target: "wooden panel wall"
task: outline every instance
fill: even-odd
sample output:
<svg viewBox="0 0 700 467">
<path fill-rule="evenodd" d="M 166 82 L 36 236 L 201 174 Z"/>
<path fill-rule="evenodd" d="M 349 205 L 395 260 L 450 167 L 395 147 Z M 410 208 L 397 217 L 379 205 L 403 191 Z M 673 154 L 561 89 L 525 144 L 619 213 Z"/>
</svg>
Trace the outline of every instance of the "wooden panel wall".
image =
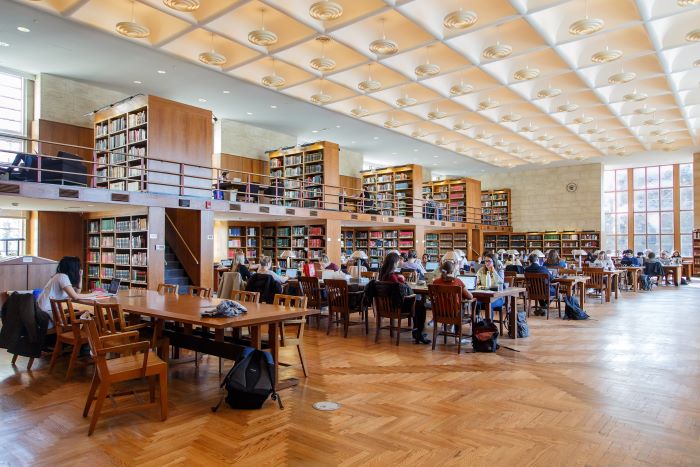
<svg viewBox="0 0 700 467">
<path fill-rule="evenodd" d="M 164 282 L 164 267 L 165 263 L 164 256 L 164 250 L 159 250 L 156 245 L 164 245 L 165 241 L 165 209 L 161 207 L 148 207 L 148 230 L 149 236 L 155 235 L 157 238 L 149 238 L 148 264 L 147 281 L 149 290 L 157 290 L 157 285 Z"/>
<path fill-rule="evenodd" d="M 70 145 L 81 146 L 91 149 L 94 145 L 93 129 L 41 119 L 32 123 L 33 137 L 37 139 Z M 80 149 L 58 144 L 39 143 L 34 149 L 38 150 L 40 154 L 55 156 L 59 150 L 71 153 L 89 161 L 93 161 L 93 152 L 89 149 Z"/>
<path fill-rule="evenodd" d="M 240 173 L 236 173 L 236 171 L 246 172 L 260 174 L 269 174 L 269 160 L 263 160 L 222 153 L 220 163 L 220 168 L 223 170 L 227 170 L 234 171 L 229 174 L 229 179 L 238 178 L 245 181 L 244 175 Z M 261 177 L 259 176 L 252 179 L 253 182 L 263 183 L 267 183 L 267 177 Z"/>
<path fill-rule="evenodd" d="M 85 233 L 84 218 L 81 213 L 58 212 L 48 211 L 38 211 L 38 230 L 37 234 L 38 246 L 38 256 L 58 261 L 64 256 L 76 256 L 80 258 L 83 265 L 85 260 L 84 255 L 84 241 Z"/>
<path fill-rule="evenodd" d="M 362 188 L 362 179 L 358 177 L 355 177 L 340 175 L 340 185 L 344 190 L 345 188 L 348 195 L 354 195 L 359 194 L 359 192 Z M 350 191 L 352 190 L 358 190 L 356 191 Z"/>
<path fill-rule="evenodd" d="M 165 239 L 175 254 L 194 285 L 199 285 L 202 278 L 200 268 L 202 262 L 201 249 L 201 235 L 202 231 L 201 226 L 201 211 L 171 208 L 166 208 L 165 233 Z M 210 270 L 213 259 L 207 263 L 208 270 Z M 182 238 L 173 230 L 173 225 L 176 227 Z M 168 216 L 172 223 L 167 220 Z"/>
</svg>

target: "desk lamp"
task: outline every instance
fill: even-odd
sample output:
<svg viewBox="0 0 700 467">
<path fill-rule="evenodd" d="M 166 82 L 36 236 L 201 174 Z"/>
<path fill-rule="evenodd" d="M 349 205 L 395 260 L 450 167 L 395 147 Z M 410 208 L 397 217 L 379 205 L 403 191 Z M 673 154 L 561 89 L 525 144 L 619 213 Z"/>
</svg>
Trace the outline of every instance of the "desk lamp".
<svg viewBox="0 0 700 467">
<path fill-rule="evenodd" d="M 575 260 L 578 257 L 579 270 L 580 269 L 582 268 L 582 257 L 588 255 L 586 251 L 581 249 L 577 249 L 572 251 L 571 253 L 574 257 Z"/>
</svg>

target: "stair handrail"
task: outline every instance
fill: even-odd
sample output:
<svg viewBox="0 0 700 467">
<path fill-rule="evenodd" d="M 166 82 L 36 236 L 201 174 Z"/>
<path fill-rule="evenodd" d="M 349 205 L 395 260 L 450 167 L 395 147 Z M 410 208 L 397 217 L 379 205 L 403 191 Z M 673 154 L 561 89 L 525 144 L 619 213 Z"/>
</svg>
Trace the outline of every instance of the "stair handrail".
<svg viewBox="0 0 700 467">
<path fill-rule="evenodd" d="M 180 240 L 187 250 L 190 255 L 197 265 L 199 265 L 199 262 L 196 257 L 179 231 L 167 213 L 165 213 L 165 216 L 167 220 L 168 221 Z"/>
</svg>

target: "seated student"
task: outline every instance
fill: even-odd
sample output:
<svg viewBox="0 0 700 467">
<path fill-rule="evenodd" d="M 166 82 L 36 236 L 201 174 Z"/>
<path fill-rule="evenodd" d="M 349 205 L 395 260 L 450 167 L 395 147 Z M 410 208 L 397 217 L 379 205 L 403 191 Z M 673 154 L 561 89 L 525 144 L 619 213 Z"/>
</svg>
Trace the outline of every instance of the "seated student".
<svg viewBox="0 0 700 467">
<path fill-rule="evenodd" d="M 675 249 L 672 253 L 671 258 L 671 264 L 676 265 L 681 265 L 683 264 L 682 257 L 679 251 Z"/>
<path fill-rule="evenodd" d="M 495 258 L 493 258 L 493 253 L 488 253 L 483 256 L 484 264 L 477 272 L 477 287 L 488 289 L 501 286 L 503 285 L 503 278 L 496 268 Z M 491 302 L 492 309 L 497 310 L 502 308 L 504 304 L 504 298 L 499 298 L 496 300 Z M 491 318 L 489 315 L 487 318 Z"/>
<path fill-rule="evenodd" d="M 666 266 L 671 264 L 671 258 L 669 252 L 665 250 L 661 250 L 660 256 L 659 261 L 660 261 L 662 265 Z"/>
<path fill-rule="evenodd" d="M 80 294 L 82 274 L 81 263 L 78 257 L 65 256 L 59 262 L 55 273 L 43 288 L 37 300 L 37 306 L 49 316 L 49 329 L 54 327 L 53 318 L 50 299 L 64 300 L 69 298 L 73 300 L 84 298 L 91 298 L 97 296 L 93 293 L 87 294 Z"/>
<path fill-rule="evenodd" d="M 566 262 L 562 260 L 559 256 L 558 251 L 554 249 L 550 249 L 548 253 L 544 265 L 546 267 L 557 267 L 566 268 Z"/>
<path fill-rule="evenodd" d="M 640 251 L 641 252 L 637 252 L 636 257 L 638 262 L 640 266 L 644 266 L 645 262 L 646 264 L 646 258 L 644 253 Z"/>
<path fill-rule="evenodd" d="M 623 250 L 623 255 L 620 261 L 621 265 L 626 266 L 641 266 L 640 260 L 633 255 L 633 251 L 631 249 Z"/>
<path fill-rule="evenodd" d="M 505 264 L 506 268 L 508 266 L 522 266 L 522 264 L 520 260 L 519 260 L 517 256 L 510 254 L 507 258 Z"/>
<path fill-rule="evenodd" d="M 417 256 L 416 250 L 410 250 L 407 255 L 407 260 L 405 260 L 401 266 L 402 271 L 405 270 L 415 270 L 417 274 L 419 280 L 425 280 L 426 271 L 422 264 L 418 261 Z"/>
<path fill-rule="evenodd" d="M 320 259 L 320 261 L 321 269 L 324 270 L 339 271 L 340 269 L 335 263 L 331 262 L 327 255 L 322 255 Z"/>
<path fill-rule="evenodd" d="M 456 285 L 461 287 L 462 291 L 462 297 L 465 299 L 473 299 L 473 296 L 462 281 L 455 276 L 456 267 L 454 263 L 449 261 L 447 261 L 442 263 L 440 270 L 440 276 L 433 281 L 433 284 L 440 285 Z"/>
<path fill-rule="evenodd" d="M 549 286 L 550 296 L 556 294 L 556 288 L 552 284 L 553 275 L 547 268 L 539 264 L 539 257 L 535 254 L 531 254 L 528 258 L 528 266 L 524 270 L 525 273 L 540 273 L 547 274 L 549 278 Z M 541 316 L 545 315 L 544 310 L 540 309 L 541 310 L 536 310 L 535 314 Z M 542 309 L 547 306 L 547 301 L 540 301 L 539 304 Z"/>
<path fill-rule="evenodd" d="M 241 276 L 241 281 L 248 281 L 252 275 L 249 269 L 246 265 L 246 261 L 245 254 L 241 252 L 236 255 L 234 259 L 234 265 L 231 270 L 233 272 L 238 272 Z"/>
<path fill-rule="evenodd" d="M 403 275 L 396 272 L 400 265 L 400 256 L 394 252 L 390 252 L 386 256 L 378 274 L 378 280 L 386 282 L 394 282 L 402 284 L 408 294 L 412 294 L 412 290 L 405 283 L 405 279 Z M 426 312 L 423 301 L 416 301 L 413 321 L 414 327 L 412 334 L 416 343 L 428 344 L 432 341 L 427 339 L 423 331 L 425 326 Z"/>
<path fill-rule="evenodd" d="M 605 251 L 601 250 L 598 254 L 597 259 L 593 263 L 593 267 L 602 267 L 604 270 L 611 271 L 615 270 L 615 266 L 613 262 L 607 255 Z"/>
<path fill-rule="evenodd" d="M 280 284 L 284 282 L 283 278 L 271 269 L 272 259 L 268 256 L 261 256 L 259 266 L 256 274 L 260 274 L 262 275 L 266 274 L 272 276 L 274 280 Z"/>
</svg>

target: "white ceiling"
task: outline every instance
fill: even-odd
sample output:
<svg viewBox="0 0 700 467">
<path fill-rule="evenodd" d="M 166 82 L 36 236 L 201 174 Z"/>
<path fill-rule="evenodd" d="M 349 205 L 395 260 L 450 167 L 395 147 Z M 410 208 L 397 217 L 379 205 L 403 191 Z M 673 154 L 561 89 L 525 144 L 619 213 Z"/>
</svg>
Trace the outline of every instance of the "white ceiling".
<svg viewBox="0 0 700 467">
<path fill-rule="evenodd" d="M 115 23 L 132 19 L 130 0 L 49 0 L 12 2 L 0 0 L 3 13 L 0 23 L 0 40 L 11 44 L 0 49 L 0 64 L 33 72 L 48 72 L 104 84 L 130 92 L 143 91 L 212 108 L 218 117 L 235 119 L 309 139 L 328 139 L 365 154 L 366 159 L 380 163 L 419 162 L 436 172 L 466 175 L 492 168 L 527 167 L 534 163 L 564 164 L 619 160 L 615 153 L 633 154 L 651 150 L 690 148 L 698 144 L 700 121 L 700 68 L 693 64 L 700 56 L 700 43 L 686 41 L 685 35 L 700 24 L 700 6 L 679 6 L 676 0 L 556 0 L 462 0 L 338 0 L 345 10 L 339 20 L 320 22 L 308 15 L 312 0 L 201 0 L 202 7 L 194 13 L 182 13 L 166 7 L 161 0 L 136 0 L 134 19 L 152 30 L 148 39 L 125 39 L 115 33 Z M 461 8 L 477 13 L 476 24 L 454 32 L 443 27 L 444 16 Z M 261 27 L 261 9 L 265 9 L 265 29 L 277 34 L 278 42 L 268 49 L 249 43 L 248 32 Z M 601 31 L 585 36 L 571 35 L 568 25 L 586 16 L 586 5 L 589 17 L 603 19 Z M 321 56 L 321 44 L 316 39 L 321 33 L 331 38 L 323 55 L 336 61 L 336 68 L 322 75 L 310 66 L 310 59 Z M 397 42 L 399 53 L 383 57 L 369 52 L 369 43 L 381 37 L 384 24 L 386 38 Z M 223 68 L 199 64 L 197 54 L 210 50 L 213 32 L 213 48 L 228 59 Z M 503 59 L 485 60 L 482 50 L 497 43 L 510 46 L 513 52 Z M 276 74 L 285 78 L 286 84 L 277 91 L 262 87 L 260 78 L 273 73 L 273 56 Z M 610 63 L 594 64 L 590 56 L 605 49 L 620 50 L 623 57 Z M 413 70 L 428 60 L 441 68 L 436 76 L 419 78 Z M 93 30 L 15 4 L 24 3 L 109 33 L 97 35 Z M 368 63 L 374 80 L 381 81 L 381 89 L 367 93 L 357 88 L 360 82 L 368 79 Z M 630 83 L 610 85 L 609 78 L 624 71 L 637 75 Z M 321 91 L 331 97 L 325 106 L 304 103 Z M 472 86 L 471 92 L 454 97 L 449 89 L 460 82 Z M 407 96 L 416 99 L 415 104 L 398 109 L 396 99 Z M 625 101 L 624 96 L 634 92 L 648 94 L 645 101 Z M 540 72 L 533 80 L 517 80 L 517 71 Z M 538 92 L 558 88 L 560 96 L 540 99 Z M 367 108 L 368 115 L 354 119 L 352 109 Z M 428 113 L 445 112 L 445 118 L 431 119 Z M 33 30 L 22 34 L 14 28 L 23 25 Z M 400 124 L 394 129 L 384 129 L 386 121 Z M 660 129 L 668 132 L 663 136 L 651 134 Z M 496 108 L 481 108 L 490 103 L 499 103 Z M 454 129 L 460 123 L 469 129 Z"/>
</svg>

